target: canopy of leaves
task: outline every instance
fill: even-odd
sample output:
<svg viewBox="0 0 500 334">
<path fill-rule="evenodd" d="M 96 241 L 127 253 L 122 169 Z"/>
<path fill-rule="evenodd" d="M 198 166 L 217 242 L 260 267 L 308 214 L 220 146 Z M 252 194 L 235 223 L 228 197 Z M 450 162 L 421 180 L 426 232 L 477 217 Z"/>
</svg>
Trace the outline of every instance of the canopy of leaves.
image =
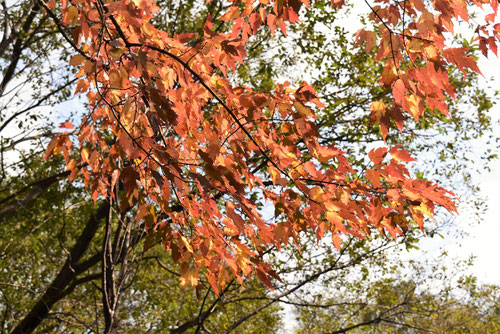
<svg viewBox="0 0 500 334">
<path fill-rule="evenodd" d="M 47 331 L 98 331 L 102 328 L 134 332 L 141 330 L 214 330 L 225 328 L 248 332 L 273 331 L 281 325 L 272 305 L 279 301 L 298 304 L 287 296 L 327 272 L 341 273 L 343 266 L 356 266 L 379 248 L 376 243 L 353 242 L 351 236 L 378 240 L 371 230 L 404 236 L 410 247 L 414 241 L 413 223 L 422 224 L 424 215 L 433 216 L 436 204 L 453 211 L 451 194 L 423 177 L 450 184 L 450 174 L 469 163 L 456 156 L 457 148 L 464 157 L 471 151 L 462 144 L 478 137 L 491 137 L 491 122 L 486 113 L 492 103 L 477 86 L 473 53 L 466 41 L 444 42 L 444 32 L 452 30 L 452 17 L 465 17 L 461 3 L 436 1 L 432 10 L 419 1 L 406 1 L 404 7 L 381 0 L 380 7 L 372 7 L 370 27 L 359 32 L 356 43 L 334 23 L 341 1 L 305 3 L 296 2 L 226 3 L 220 2 L 130 1 L 116 2 L 76 0 L 22 3 L 10 20 L 41 28 L 23 36 L 21 54 L 12 41 L 5 53 L 4 82 L 12 82 L 12 77 L 23 78 L 23 70 L 9 74 L 21 64 L 26 65 L 26 82 L 43 84 L 27 110 L 12 108 L 14 117 L 4 117 L 0 133 L 19 116 L 36 112 L 41 104 L 66 98 L 72 80 L 77 81 L 76 91 L 88 97 L 88 112 L 77 129 L 65 122 L 49 145 L 47 156 L 63 153 L 68 170 L 63 172 L 59 158 L 41 163 L 34 151 L 24 156 L 17 170 L 20 176 L 3 172 L 2 222 L 2 261 L 12 261 L 12 271 L 3 271 L 4 328 L 12 328 L 38 298 L 37 305 L 49 305 L 42 328 Z M 375 282 L 365 304 L 371 305 L 373 298 L 386 299 L 390 309 L 400 302 L 390 289 L 407 292 L 419 310 L 433 309 L 434 298 L 407 289 L 405 280 Z M 326 234 L 341 251 L 338 258 L 320 257 L 304 268 L 307 249 Z M 430 170 L 424 166 L 411 166 L 426 172 L 412 177 L 405 164 L 413 159 L 398 144 L 416 153 L 428 151 L 431 160 L 444 162 L 447 168 Z M 63 56 L 73 53 L 70 63 L 77 75 L 63 63 L 60 74 L 41 60 L 54 48 Z M 497 30 L 490 15 L 479 29 L 481 47 L 495 48 Z M 302 252 L 303 259 L 289 246 L 286 255 L 298 258 L 295 268 L 274 253 L 292 239 Z M 294 66 L 314 75 L 297 76 L 297 85 L 275 83 Z M 343 327 L 326 315 L 300 310 L 302 325 L 317 316 L 327 318 L 322 324 L 336 330 Z M 361 314 L 345 307 L 343 315 L 356 314 L 351 325 L 359 324 L 379 311 L 369 305 Z M 253 274 L 267 285 L 279 274 L 284 280 L 274 282 L 274 295 L 249 277 Z M 83 234 L 89 238 L 78 259 L 72 254 Z M 18 139 L 3 137 L 2 153 L 20 143 Z M 50 290 L 62 272 L 67 276 L 66 285 Z M 341 288 L 359 293 L 363 280 Z M 289 48 L 269 50 L 272 46 L 297 44 L 295 55 Z M 285 279 L 290 272 L 306 276 L 299 282 Z M 463 308 L 450 295 L 449 300 L 457 314 Z M 194 286 L 196 294 L 175 287 L 180 277 L 181 287 Z M 75 180 L 72 186 L 59 181 L 66 175 Z M 233 281 L 247 279 L 244 291 Z M 111 310 L 116 310 L 115 323 L 105 314 Z M 96 222 L 94 232 L 87 235 L 89 222 Z M 63 80 L 62 86 L 47 78 L 51 75 Z M 74 263 L 56 272 L 73 255 Z M 73 264 L 83 269 L 70 275 Z M 259 321 L 246 321 L 257 312 Z M 314 29 L 321 23 L 331 30 Z M 32 43 L 31 36 L 38 36 L 39 44 Z M 476 310 L 488 320 L 490 313 Z M 88 194 L 81 188 L 84 183 L 92 193 Z M 167 253 L 154 246 L 161 242 Z M 385 143 L 391 148 L 371 148 Z M 474 99 L 465 109 L 463 101 Z M 463 43 L 450 49 L 449 43 Z M 101 205 L 91 205 L 89 197 Z M 300 80 L 307 79 L 315 89 Z M 385 267 L 380 260 L 372 264 Z"/>
<path fill-rule="evenodd" d="M 62 10 L 62 23 L 67 28 L 72 25 L 72 46 L 77 53 L 69 62 L 79 68 L 76 93 L 87 93 L 91 114 L 83 119 L 77 144 L 82 148 L 80 161 L 68 157 L 73 145 L 67 134 L 56 135 L 49 145 L 47 156 L 62 152 L 73 177 L 81 171 L 96 200 L 100 196 L 120 202 L 121 210 L 140 202 L 138 220 L 146 218 L 146 228 L 161 231 L 165 248 L 171 251 L 174 259 L 186 263 L 180 280 L 196 287 L 199 271 L 204 272 L 215 292 L 226 285 L 226 269 L 240 280 L 253 273 L 269 286 L 273 272 L 260 256 L 269 245 L 279 247 L 291 238 L 296 242 L 300 231 L 313 229 L 320 238 L 326 229 L 331 231 L 334 244 L 340 247 L 340 234 L 364 237 L 374 228 L 397 237 L 407 231 L 410 217 L 423 229 L 424 214 L 433 217 L 435 205 L 456 211 L 449 192 L 433 183 L 411 177 L 405 163 L 415 160 L 399 146 L 375 148 L 368 155 L 371 165 L 360 171 L 353 168 L 344 152 L 335 143 L 321 144 L 321 130 L 315 122 L 315 109 L 324 107 L 313 88 L 304 83 L 295 88 L 288 83 L 278 84 L 272 92 L 260 93 L 249 87 L 231 84 L 231 75 L 247 56 L 246 45 L 259 30 L 269 28 L 273 34 L 277 26 L 286 34 L 286 22 L 296 23 L 302 2 L 270 3 L 235 2 L 219 17 L 208 16 L 200 34 L 188 32 L 171 35 L 149 23 L 161 9 L 150 1 L 110 2 L 89 0 L 44 4 L 44 9 L 54 18 Z M 444 32 L 453 32 L 454 19 L 469 19 L 467 7 L 460 1 L 429 4 L 416 0 L 403 5 L 384 1 L 374 7 L 368 4 L 379 31 L 360 30 L 357 34 L 358 43 L 364 42 L 367 52 L 378 46 L 374 61 L 384 63 L 379 83 L 391 93 L 391 101 L 376 100 L 370 104 L 372 120 L 380 123 L 384 139 L 393 122 L 402 131 L 405 112 L 418 121 L 427 109 L 448 114 L 446 99 L 456 94 L 448 73 L 450 67 L 480 72 L 466 48 L 447 47 Z M 486 23 L 478 32 L 492 35 L 491 49 L 496 47 L 496 27 L 493 23 L 499 3 L 491 1 L 492 14 L 486 15 Z M 259 195 L 277 208 L 272 222 L 264 220 L 254 197 Z M 216 24 L 231 24 L 231 31 L 219 32 Z M 124 196 L 117 197 L 116 188 L 121 181 L 124 185 Z M 344 1 L 332 2 L 334 8 L 341 8 Z"/>
</svg>

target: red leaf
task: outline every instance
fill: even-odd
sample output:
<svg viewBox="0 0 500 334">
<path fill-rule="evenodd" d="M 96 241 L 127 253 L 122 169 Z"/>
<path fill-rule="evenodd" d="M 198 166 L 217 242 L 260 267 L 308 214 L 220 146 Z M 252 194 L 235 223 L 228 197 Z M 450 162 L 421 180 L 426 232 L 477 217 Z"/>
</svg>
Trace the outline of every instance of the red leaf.
<svg viewBox="0 0 500 334">
<path fill-rule="evenodd" d="M 387 148 L 381 147 L 382 148 L 372 149 L 369 153 L 369 157 L 371 161 L 377 165 L 381 164 L 387 154 Z"/>
<path fill-rule="evenodd" d="M 398 148 L 402 145 L 397 145 L 395 146 L 389 150 L 389 152 L 393 158 L 399 161 L 404 162 L 416 161 L 409 153 L 409 152 L 405 150 L 401 150 Z"/>
<path fill-rule="evenodd" d="M 72 123 L 68 121 L 67 121 L 63 123 L 59 126 L 59 128 L 68 129 L 73 129 L 74 127 Z"/>
</svg>

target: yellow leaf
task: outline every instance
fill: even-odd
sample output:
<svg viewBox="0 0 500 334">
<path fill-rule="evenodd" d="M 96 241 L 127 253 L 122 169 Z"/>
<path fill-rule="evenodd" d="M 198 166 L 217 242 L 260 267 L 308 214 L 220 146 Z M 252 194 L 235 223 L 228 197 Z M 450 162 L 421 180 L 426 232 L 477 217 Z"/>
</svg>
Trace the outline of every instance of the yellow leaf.
<svg viewBox="0 0 500 334">
<path fill-rule="evenodd" d="M 417 120 L 419 119 L 423 110 L 422 99 L 414 94 L 413 94 L 409 96 L 404 98 L 404 106 L 407 111 Z"/>
<path fill-rule="evenodd" d="M 188 286 L 194 287 L 198 285 L 199 279 L 199 275 L 197 271 L 191 268 L 187 264 L 183 264 L 181 272 L 180 280 L 181 288 L 184 289 Z"/>
<path fill-rule="evenodd" d="M 304 105 L 300 102 L 297 101 L 293 104 L 295 108 L 300 115 L 305 116 L 314 117 L 314 114 L 310 108 Z"/>
<path fill-rule="evenodd" d="M 431 208 L 424 203 L 423 202 L 418 206 L 414 207 L 415 210 L 420 212 L 425 215 L 433 219 L 434 215 Z"/>
<path fill-rule="evenodd" d="M 186 248 L 189 252 L 194 253 L 193 249 L 186 238 L 187 237 L 185 237 L 181 235 L 181 237 L 180 235 L 181 240 Z"/>
<path fill-rule="evenodd" d="M 319 186 L 316 186 L 310 190 L 310 194 L 311 199 L 317 202 L 323 202 L 324 200 L 324 193 L 323 189 Z"/>
<path fill-rule="evenodd" d="M 382 101 L 375 101 L 371 104 L 370 109 L 376 121 L 379 121 L 386 111 L 386 106 L 384 102 Z"/>
<path fill-rule="evenodd" d="M 407 45 L 408 51 L 413 52 L 421 52 L 424 50 L 425 46 L 425 42 L 419 39 L 412 39 L 410 43 Z"/>
<path fill-rule="evenodd" d="M 85 163 L 89 161 L 90 151 L 89 149 L 85 148 L 84 147 L 81 151 L 82 162 L 84 162 Z"/>
</svg>

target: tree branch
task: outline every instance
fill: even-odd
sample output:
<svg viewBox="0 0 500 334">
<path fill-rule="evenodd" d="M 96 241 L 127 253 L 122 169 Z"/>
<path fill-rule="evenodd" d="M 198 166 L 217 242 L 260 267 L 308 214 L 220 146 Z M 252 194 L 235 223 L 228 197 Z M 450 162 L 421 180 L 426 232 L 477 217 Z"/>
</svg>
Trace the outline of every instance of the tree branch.
<svg viewBox="0 0 500 334">
<path fill-rule="evenodd" d="M 106 217 L 110 207 L 109 202 L 103 202 L 99 207 L 96 213 L 91 216 L 75 244 L 69 254 L 65 263 L 51 284 L 30 311 L 18 324 L 12 331 L 11 334 L 25 334 L 33 332 L 36 328 L 48 314 L 52 306 L 66 295 L 65 291 L 77 275 L 75 268 L 78 268 L 78 263 L 87 250 L 92 240 L 96 233 L 102 219 Z"/>
</svg>

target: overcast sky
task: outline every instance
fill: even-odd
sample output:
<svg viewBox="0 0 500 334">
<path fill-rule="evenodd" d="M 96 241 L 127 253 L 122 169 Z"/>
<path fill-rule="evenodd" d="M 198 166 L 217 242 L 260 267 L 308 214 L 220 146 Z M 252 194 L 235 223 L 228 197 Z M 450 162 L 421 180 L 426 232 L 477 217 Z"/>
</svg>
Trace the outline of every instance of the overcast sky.
<svg viewBox="0 0 500 334">
<path fill-rule="evenodd" d="M 475 267 L 475 274 L 484 282 L 489 283 L 500 284 L 500 174 L 500 160 L 494 160 L 491 165 L 491 172 L 475 176 L 475 182 L 480 185 L 482 195 L 487 197 L 488 209 L 481 224 L 474 226 L 469 237 L 464 240 L 464 246 L 458 251 L 463 255 L 470 253 L 477 256 Z M 488 59 L 481 59 L 479 65 L 482 72 L 486 76 L 482 80 L 482 85 L 500 90 L 500 59 L 493 55 Z M 500 101 L 498 101 L 491 111 L 492 118 L 497 121 L 500 120 Z M 462 224 L 467 223 L 465 216 L 462 220 L 459 216 L 456 222 Z M 496 127 L 495 135 L 500 136 L 500 126 Z M 498 147 L 496 153 L 500 155 L 500 150 Z"/>
</svg>

